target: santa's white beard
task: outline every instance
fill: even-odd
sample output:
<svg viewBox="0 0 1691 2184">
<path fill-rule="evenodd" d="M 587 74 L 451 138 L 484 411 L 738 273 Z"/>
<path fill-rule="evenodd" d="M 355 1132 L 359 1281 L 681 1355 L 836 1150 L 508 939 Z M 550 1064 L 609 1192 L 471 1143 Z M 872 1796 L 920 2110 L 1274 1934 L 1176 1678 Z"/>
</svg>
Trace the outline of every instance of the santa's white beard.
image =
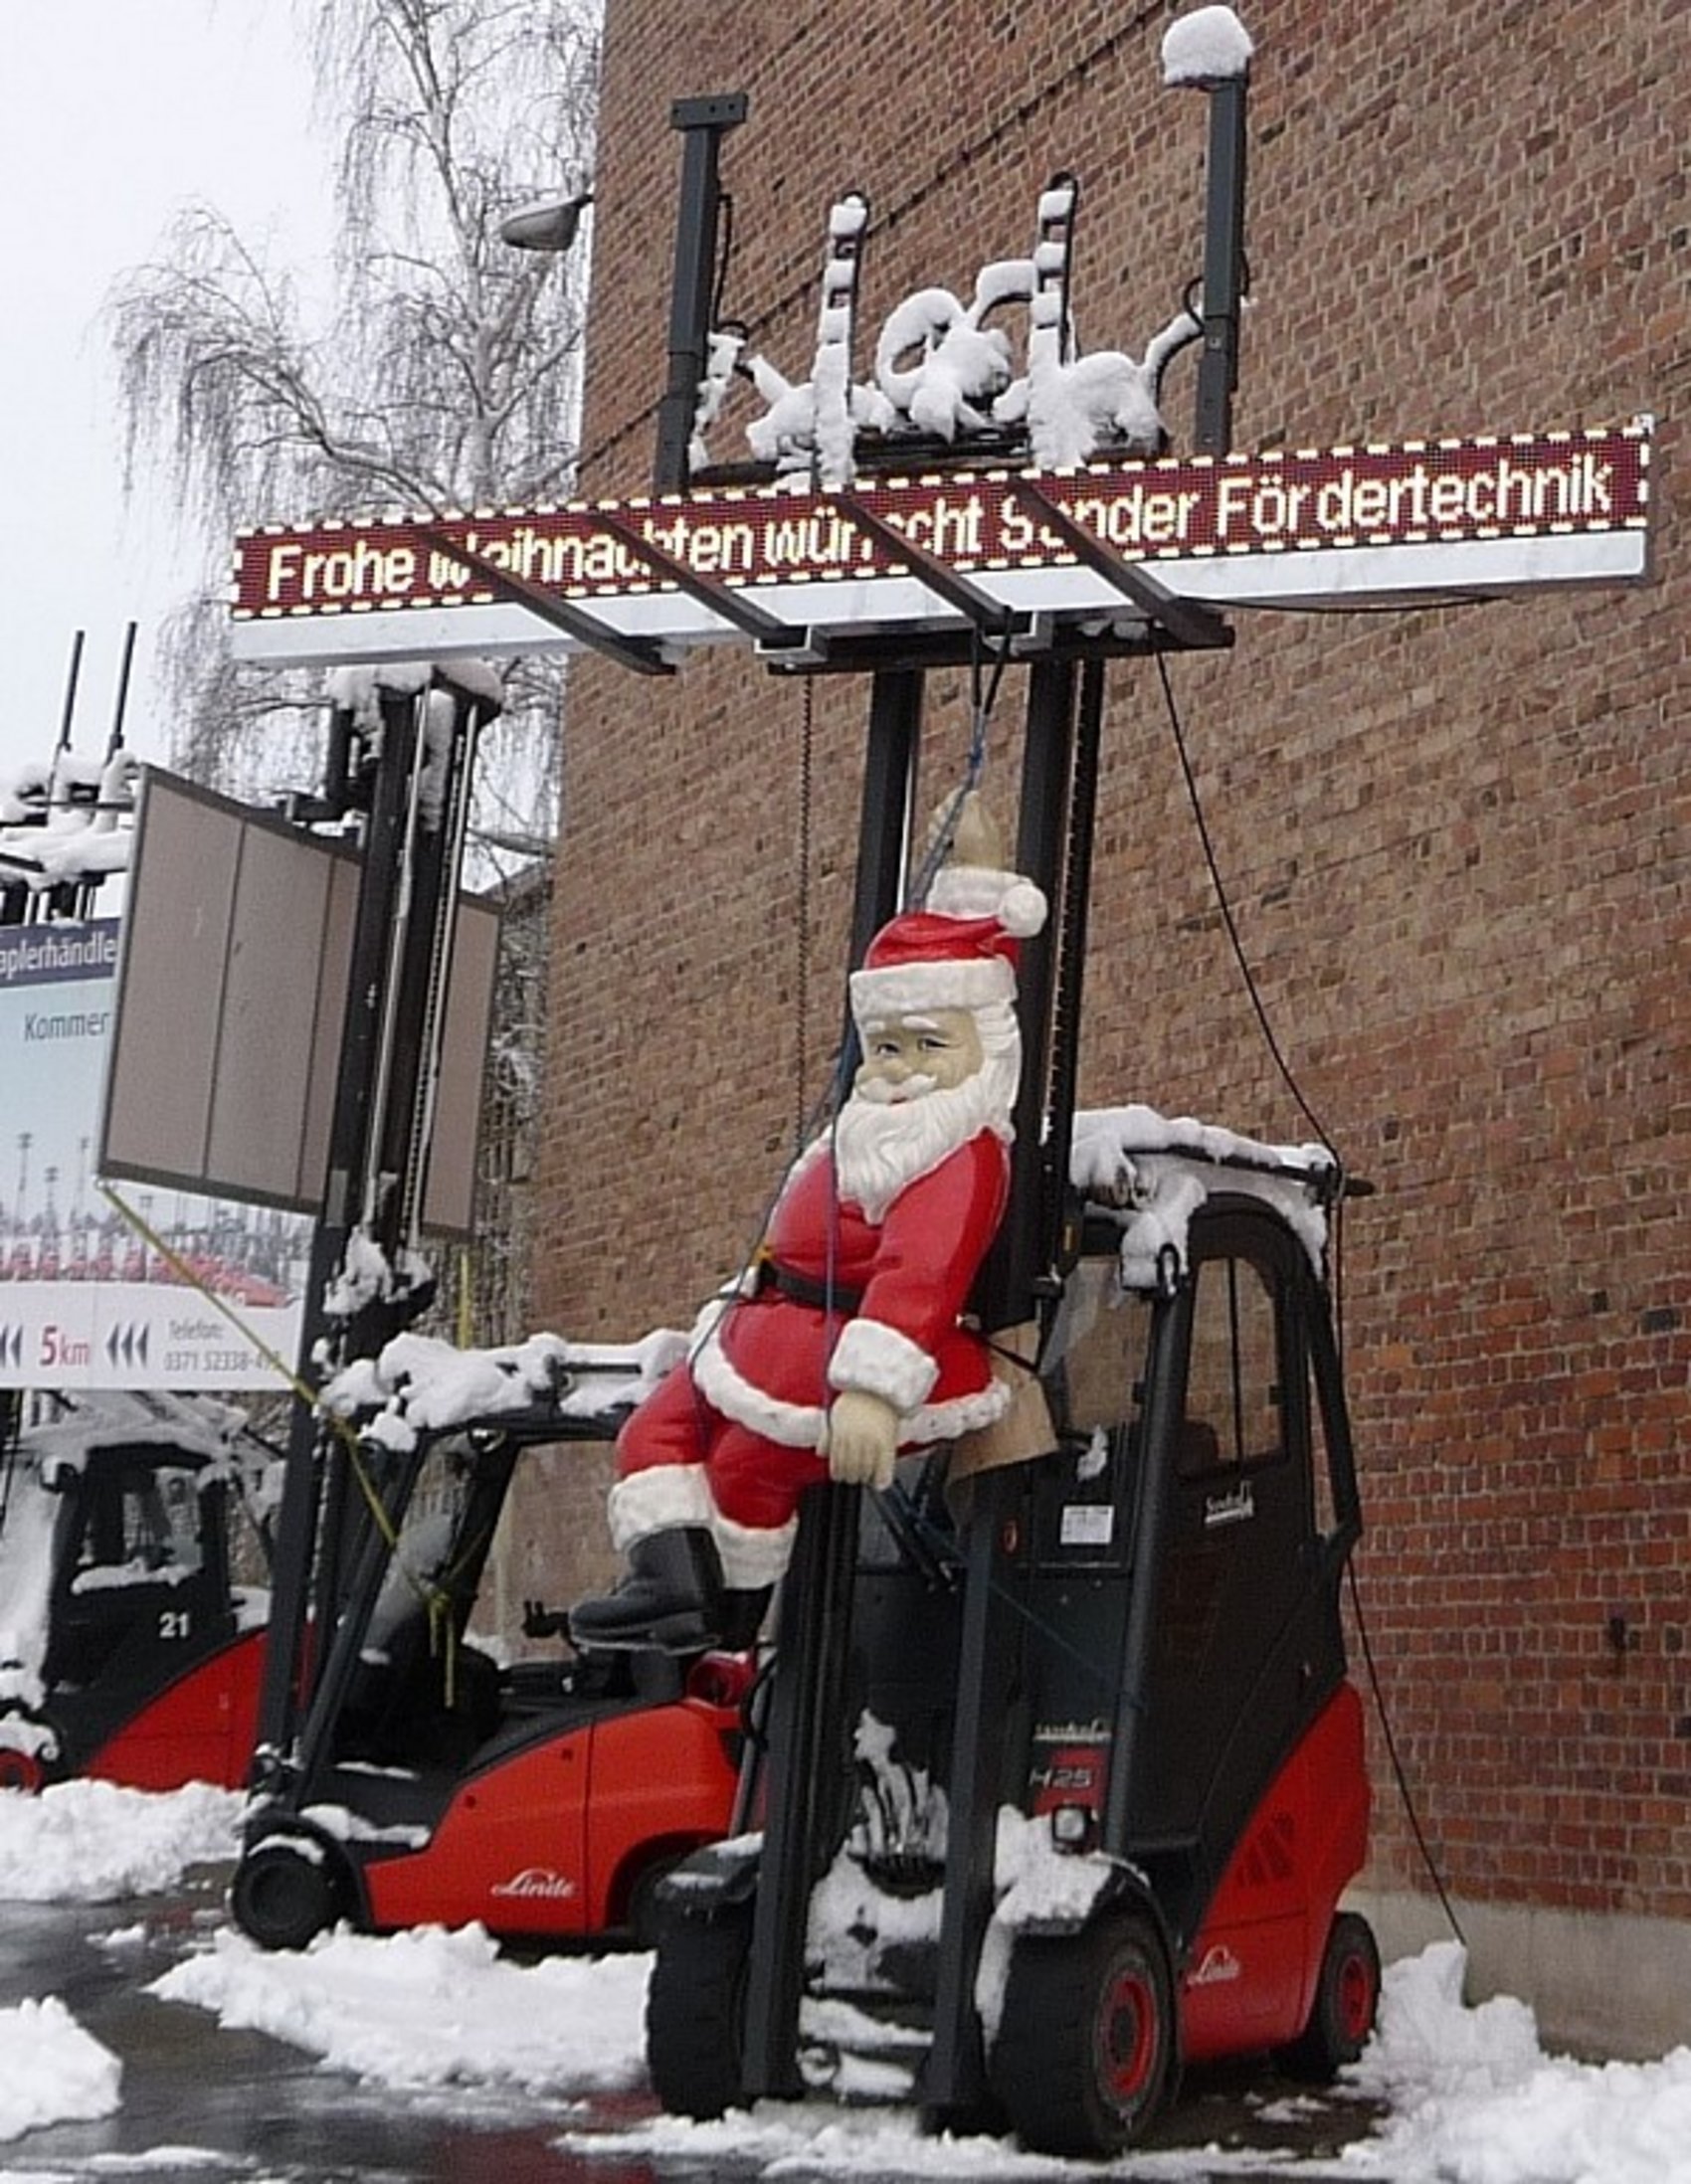
<svg viewBox="0 0 1691 2184">
<path fill-rule="evenodd" d="M 889 1205 L 908 1184 L 939 1166 L 950 1154 L 986 1129 L 1008 1142 L 1013 1135 L 1012 1115 L 1019 1081 L 1019 1055 L 990 1056 L 973 1076 L 954 1089 L 929 1091 L 893 1105 L 854 1091 L 843 1106 L 835 1124 L 832 1143 L 840 1195 L 858 1203 L 871 1223 L 882 1220 Z"/>
</svg>

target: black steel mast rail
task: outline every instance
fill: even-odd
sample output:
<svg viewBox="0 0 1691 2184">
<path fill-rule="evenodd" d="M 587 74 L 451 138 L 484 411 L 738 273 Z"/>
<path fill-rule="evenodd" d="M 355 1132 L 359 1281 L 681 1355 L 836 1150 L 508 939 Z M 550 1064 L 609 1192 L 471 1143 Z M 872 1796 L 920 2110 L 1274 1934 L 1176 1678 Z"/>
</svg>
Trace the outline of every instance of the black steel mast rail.
<svg viewBox="0 0 1691 2184">
<path fill-rule="evenodd" d="M 816 654 L 825 642 L 801 626 L 785 622 L 744 595 L 697 572 L 650 538 L 625 516 L 601 504 L 593 509 L 594 522 L 661 578 L 701 604 L 739 632 L 771 650 L 797 649 Z"/>
<path fill-rule="evenodd" d="M 1225 649 L 1233 644 L 1233 631 L 1216 612 L 1172 593 L 1141 566 L 1119 556 L 1076 521 L 1030 476 L 1011 474 L 1005 480 L 1005 490 L 1038 518 L 1087 569 L 1096 573 L 1186 649 Z"/>
<path fill-rule="evenodd" d="M 1030 619 L 996 601 L 992 595 L 910 540 L 902 531 L 873 512 L 862 500 L 846 488 L 833 488 L 827 496 L 837 502 L 885 552 L 906 565 L 912 577 L 988 637 L 1009 637 L 1028 628 Z"/>
<path fill-rule="evenodd" d="M 475 573 L 498 598 L 523 608 L 595 651 L 632 670 L 647 675 L 671 675 L 675 669 L 656 644 L 639 638 L 623 637 L 577 606 L 520 577 L 455 537 L 450 529 L 439 523 L 418 525 L 418 536 Z"/>
</svg>

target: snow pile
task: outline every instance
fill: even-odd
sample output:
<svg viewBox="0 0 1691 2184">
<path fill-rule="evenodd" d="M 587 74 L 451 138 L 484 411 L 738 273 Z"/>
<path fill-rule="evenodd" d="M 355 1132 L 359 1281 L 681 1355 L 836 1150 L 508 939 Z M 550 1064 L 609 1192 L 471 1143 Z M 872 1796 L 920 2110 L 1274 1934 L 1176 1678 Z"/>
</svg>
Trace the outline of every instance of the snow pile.
<svg viewBox="0 0 1691 2184">
<path fill-rule="evenodd" d="M 644 2076 L 644 2005 L 651 1960 L 647 1954 L 593 1959 L 553 1957 L 526 1968 L 502 1961 L 489 1934 L 474 1925 L 451 1931 L 425 1926 L 379 1940 L 341 1928 L 320 1936 L 303 1953 L 266 1954 L 231 1929 L 218 1932 L 211 1951 L 189 1957 L 150 1985 L 147 1992 L 214 2011 L 225 2026 L 256 2029 L 314 2054 L 327 2067 L 398 2089 L 468 2081 L 551 2093 L 619 2091 L 638 2085 Z"/>
<path fill-rule="evenodd" d="M 77 2024 L 61 2001 L 53 1998 L 24 2001 L 15 2008 L 0 2009 L 0 2142 L 55 2122 L 92 2120 L 113 2113 L 119 2105 L 120 2062 Z"/>
<path fill-rule="evenodd" d="M 384 692 L 395 695 L 415 695 L 427 690 L 437 675 L 496 710 L 503 703 L 503 684 L 496 670 L 486 661 L 460 655 L 449 662 L 385 661 L 372 664 L 351 664 L 328 671 L 323 684 L 324 694 L 331 705 L 352 711 L 359 728 L 372 733 L 381 727 L 380 701 Z"/>
<path fill-rule="evenodd" d="M 1393 2112 L 1374 2141 L 1350 2149 L 1357 2175 L 1389 2177 L 1396 2184 L 1680 2184 L 1691 2175 L 1691 2049 L 1680 2047 L 1655 2063 L 1588 2065 L 1543 2054 L 1532 2010 L 1514 1998 L 1498 1997 L 1469 2010 L 1460 2000 L 1466 1952 L 1448 1941 L 1387 1968 L 1379 2033 L 1350 2078 L 1359 2091 L 1387 2099 Z"/>
<path fill-rule="evenodd" d="M 846 2176 L 885 2179 L 947 2178 L 974 2184 L 1000 2179 L 1080 2179 L 1103 2176 L 1189 2180 L 1193 2184 L 1232 2171 L 1262 2174 L 1260 2158 L 1241 2163 L 1214 2149 L 1140 2155 L 1119 2167 L 1105 2168 L 1028 2152 L 1013 2141 L 989 2136 L 924 2135 L 914 2109 L 843 2108 L 831 2104 L 766 2102 L 752 2114 L 734 2110 L 718 2121 L 697 2123 L 665 2114 L 612 2135 L 579 2129 L 565 2132 L 557 2143 L 567 2151 L 626 2159 L 631 2153 L 645 2156 L 659 2173 L 715 2179 L 741 2175 L 766 2179 Z"/>
<path fill-rule="evenodd" d="M 173 1886 L 190 1866 L 235 1858 L 244 1794 L 194 1782 L 167 1794 L 147 1792 L 86 1778 L 50 1786 L 38 1798 L 0 1792 L 0 1901 L 48 1903 L 112 1901 Z"/>
<path fill-rule="evenodd" d="M 953 442 L 961 429 L 979 434 L 989 426 L 992 403 L 1009 389 L 1014 375 L 1011 342 L 1003 329 L 982 325 L 986 314 L 1006 300 L 1026 301 L 1032 291 L 1033 268 L 1030 261 L 1010 261 L 982 270 L 970 307 L 942 287 L 925 287 L 904 298 L 886 319 L 876 347 L 875 378 L 898 426 Z M 902 362 L 907 352 L 915 352 L 910 363 Z"/>
</svg>

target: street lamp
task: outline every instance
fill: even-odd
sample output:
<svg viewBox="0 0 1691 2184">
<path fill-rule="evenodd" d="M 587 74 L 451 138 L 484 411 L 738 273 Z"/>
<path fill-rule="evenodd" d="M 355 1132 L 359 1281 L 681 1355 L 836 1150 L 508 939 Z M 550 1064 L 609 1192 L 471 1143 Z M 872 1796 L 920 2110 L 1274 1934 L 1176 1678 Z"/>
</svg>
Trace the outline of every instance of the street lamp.
<svg viewBox="0 0 1691 2184">
<path fill-rule="evenodd" d="M 584 190 L 567 199 L 545 200 L 509 216 L 501 223 L 499 233 L 502 241 L 512 247 L 535 252 L 560 254 L 568 252 L 576 240 L 583 213 L 593 201 L 592 190 Z"/>
</svg>

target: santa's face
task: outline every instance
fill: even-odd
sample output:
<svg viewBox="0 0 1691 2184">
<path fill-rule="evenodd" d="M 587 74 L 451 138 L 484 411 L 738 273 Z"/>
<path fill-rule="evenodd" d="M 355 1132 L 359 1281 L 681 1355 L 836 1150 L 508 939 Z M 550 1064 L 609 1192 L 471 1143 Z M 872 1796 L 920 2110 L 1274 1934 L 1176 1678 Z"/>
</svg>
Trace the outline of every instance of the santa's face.
<svg viewBox="0 0 1691 2184">
<path fill-rule="evenodd" d="M 877 1105 L 901 1105 L 936 1091 L 952 1091 L 976 1074 L 984 1059 L 981 1035 L 973 1013 L 965 1009 L 942 1009 L 874 1021 L 862 1029 L 863 1059 L 854 1079 L 855 1094 Z"/>
<path fill-rule="evenodd" d="M 990 1037 L 974 1010 L 933 1009 L 901 1016 L 865 1020 L 859 1027 L 865 1057 L 829 1136 L 842 1194 L 859 1204 L 870 1221 L 880 1221 L 892 1199 L 911 1182 L 926 1174 L 978 1133 L 988 1130 L 1008 1142 L 1018 1083 L 1020 1048 L 1011 1011 Z"/>
</svg>

